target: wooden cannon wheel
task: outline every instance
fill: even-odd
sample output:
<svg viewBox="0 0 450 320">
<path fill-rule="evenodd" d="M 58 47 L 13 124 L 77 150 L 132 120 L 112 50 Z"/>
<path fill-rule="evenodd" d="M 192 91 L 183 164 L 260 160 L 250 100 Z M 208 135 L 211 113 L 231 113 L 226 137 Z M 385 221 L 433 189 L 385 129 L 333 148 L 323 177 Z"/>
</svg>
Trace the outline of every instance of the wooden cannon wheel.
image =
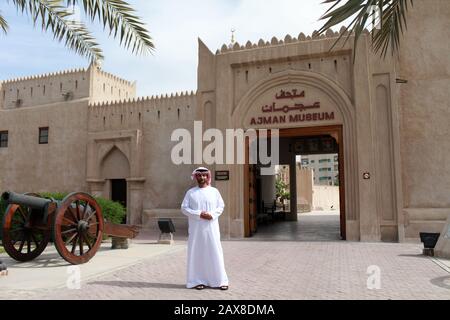
<svg viewBox="0 0 450 320">
<path fill-rule="evenodd" d="M 54 240 L 55 246 L 60 255 L 67 261 L 72 264 L 81 264 L 87 262 L 94 256 L 101 244 L 104 224 L 100 207 L 93 197 L 86 193 L 79 192 L 75 192 L 66 196 L 62 201 L 56 213 L 54 223 Z"/>
<path fill-rule="evenodd" d="M 51 218 L 49 214 L 46 224 L 42 222 L 43 216 L 38 214 L 33 213 L 33 209 L 29 207 L 15 204 L 12 204 L 7 207 L 6 212 L 3 218 L 3 245 L 6 252 L 14 259 L 18 261 L 24 262 L 32 260 L 41 254 L 46 247 L 50 239 L 51 233 Z M 32 193 L 26 193 L 25 195 L 40 197 L 39 195 Z"/>
</svg>

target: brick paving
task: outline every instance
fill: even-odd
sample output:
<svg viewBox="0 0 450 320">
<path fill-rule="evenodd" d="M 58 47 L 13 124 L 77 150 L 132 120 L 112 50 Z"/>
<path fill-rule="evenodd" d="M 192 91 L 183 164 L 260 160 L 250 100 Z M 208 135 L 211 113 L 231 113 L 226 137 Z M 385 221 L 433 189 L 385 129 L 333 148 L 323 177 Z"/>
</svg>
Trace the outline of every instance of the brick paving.
<svg viewBox="0 0 450 320">
<path fill-rule="evenodd" d="M 201 291 L 185 288 L 186 262 L 186 247 L 153 257 L 136 264 L 84 282 L 79 290 L 60 289 L 48 291 L 40 290 L 38 294 L 24 293 L 27 298 L 44 299 L 171 299 L 179 300 L 192 299 L 260 299 L 264 300 L 315 299 L 443 299 L 448 300 L 450 296 L 450 273 L 429 258 L 421 255 L 421 245 L 417 244 L 362 243 L 350 242 L 241 241 L 223 241 L 226 268 L 230 281 L 230 289 L 226 291 L 207 289 Z M 367 289 L 368 275 L 367 270 L 370 265 L 378 266 L 381 273 L 381 289 Z M 16 299 L 20 297 L 3 292 L 2 297 L 8 299 Z"/>
<path fill-rule="evenodd" d="M 156 252 L 156 246 L 147 240 L 153 238 L 153 234 L 141 234 L 140 247 L 135 246 L 134 251 L 99 253 L 96 263 L 103 265 L 109 261 L 115 261 L 117 266 L 109 272 L 93 275 L 94 264 L 87 264 L 82 266 L 89 269 L 91 276 L 85 274 L 80 289 L 70 289 L 48 285 L 46 289 L 37 286 L 35 290 L 26 290 L 20 286 L 18 290 L 2 290 L 0 299 L 20 299 L 79 300 L 114 299 L 189 300 L 214 299 L 243 300 L 338 299 L 407 299 L 448 300 L 450 296 L 450 261 L 422 256 L 422 244 L 374 243 L 350 242 L 335 240 L 339 238 L 339 217 L 334 211 L 299 215 L 299 222 L 279 222 L 259 228 L 253 239 L 222 241 L 226 268 L 230 281 L 230 288 L 227 292 L 215 289 L 196 290 L 185 288 L 186 266 L 186 237 L 178 231 L 175 245 Z M 368 280 L 373 278 L 373 270 L 380 272 L 380 289 L 368 289 Z M 143 257 L 138 261 L 127 265 L 126 256 Z M 43 278 L 50 275 L 41 271 Z M 116 260 L 123 262 L 121 267 Z"/>
</svg>

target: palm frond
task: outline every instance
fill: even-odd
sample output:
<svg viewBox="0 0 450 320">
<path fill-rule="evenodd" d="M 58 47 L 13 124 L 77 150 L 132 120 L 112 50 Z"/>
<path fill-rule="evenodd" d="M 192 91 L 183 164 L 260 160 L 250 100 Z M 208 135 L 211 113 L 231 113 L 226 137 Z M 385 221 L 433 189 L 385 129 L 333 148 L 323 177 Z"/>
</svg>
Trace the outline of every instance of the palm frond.
<svg viewBox="0 0 450 320">
<path fill-rule="evenodd" d="M 120 38 L 120 44 L 129 49 L 132 45 L 131 52 L 143 54 L 150 52 L 155 48 L 151 37 L 145 27 L 145 25 L 137 15 L 134 9 L 124 0 L 66 0 L 67 5 L 79 5 L 82 1 L 84 10 L 93 22 L 97 18 L 103 25 L 104 28 L 108 27 L 110 34 L 113 34 L 116 38 L 118 34 Z"/>
<path fill-rule="evenodd" d="M 2 32 L 7 33 L 8 29 L 8 24 L 6 20 L 5 20 L 1 14 L 1 11 L 0 14 L 0 28 L 4 31 Z"/>
<path fill-rule="evenodd" d="M 387 6 L 382 15 L 381 20 L 383 23 L 380 30 L 372 33 L 372 40 L 373 46 L 376 52 L 381 51 L 381 54 L 385 57 L 390 46 L 392 55 L 399 50 L 400 44 L 400 37 L 407 28 L 407 20 L 406 15 L 408 8 L 408 2 L 412 4 L 412 0 L 399 0 L 393 2 Z"/>
<path fill-rule="evenodd" d="M 40 21 L 41 27 L 44 31 L 51 30 L 55 38 L 61 42 L 65 39 L 65 45 L 77 53 L 92 60 L 99 60 L 103 59 L 102 52 L 94 38 L 86 27 L 82 22 L 71 19 L 72 13 L 68 11 L 66 6 L 62 5 L 61 0 L 12 0 L 22 12 L 30 15 L 35 25 Z"/>
<path fill-rule="evenodd" d="M 406 28 L 406 14 L 408 10 L 408 3 L 413 4 L 413 0 L 348 0 L 342 4 L 343 0 L 324 0 L 324 4 L 334 3 L 325 13 L 320 20 L 328 19 L 319 31 L 320 35 L 330 28 L 339 24 L 352 17 L 351 22 L 347 24 L 346 30 L 348 31 L 345 43 L 353 34 L 354 38 L 354 47 L 356 48 L 357 43 L 363 31 L 367 28 L 371 31 L 372 37 L 372 44 L 375 52 L 385 57 L 390 46 L 393 55 L 398 51 L 400 43 L 400 38 Z M 342 33 L 335 42 L 330 50 L 332 50 L 341 39 L 343 35 Z"/>
</svg>

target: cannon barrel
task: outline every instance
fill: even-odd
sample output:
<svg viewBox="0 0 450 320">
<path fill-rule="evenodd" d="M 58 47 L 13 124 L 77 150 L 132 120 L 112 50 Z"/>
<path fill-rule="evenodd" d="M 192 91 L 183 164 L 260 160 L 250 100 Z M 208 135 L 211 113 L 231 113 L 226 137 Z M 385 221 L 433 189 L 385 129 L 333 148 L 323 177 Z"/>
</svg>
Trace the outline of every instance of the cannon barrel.
<svg viewBox="0 0 450 320">
<path fill-rule="evenodd" d="M 2 193 L 1 198 L 8 204 L 14 204 L 27 206 L 33 209 L 45 210 L 50 202 L 52 202 L 52 200 L 48 199 L 35 197 L 17 193 L 9 191 Z"/>
</svg>

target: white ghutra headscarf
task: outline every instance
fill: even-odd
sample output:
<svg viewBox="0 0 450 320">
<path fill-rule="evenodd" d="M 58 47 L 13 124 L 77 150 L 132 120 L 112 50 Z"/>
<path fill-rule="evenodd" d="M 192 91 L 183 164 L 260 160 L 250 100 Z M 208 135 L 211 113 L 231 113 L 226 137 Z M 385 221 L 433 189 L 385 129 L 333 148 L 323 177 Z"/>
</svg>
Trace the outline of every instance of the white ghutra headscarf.
<svg viewBox="0 0 450 320">
<path fill-rule="evenodd" d="M 191 179 L 194 180 L 196 174 L 199 173 L 207 173 L 207 182 L 209 186 L 211 183 L 211 174 L 210 170 L 204 167 L 198 167 L 193 171 L 191 175 Z"/>
</svg>

